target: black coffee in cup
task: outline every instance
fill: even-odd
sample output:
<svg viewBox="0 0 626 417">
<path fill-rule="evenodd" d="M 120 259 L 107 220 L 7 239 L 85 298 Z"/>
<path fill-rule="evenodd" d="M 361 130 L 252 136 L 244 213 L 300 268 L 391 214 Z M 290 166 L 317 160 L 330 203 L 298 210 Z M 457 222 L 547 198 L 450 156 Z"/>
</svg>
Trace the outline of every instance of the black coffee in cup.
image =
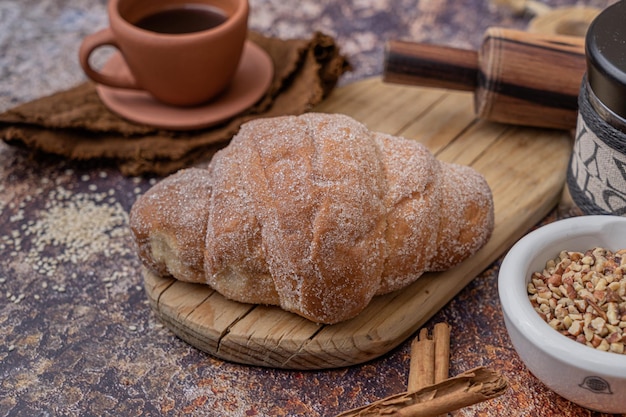
<svg viewBox="0 0 626 417">
<path fill-rule="evenodd" d="M 225 22 L 228 18 L 225 12 L 216 7 L 200 4 L 187 4 L 179 6 L 173 7 L 161 10 L 143 17 L 133 24 L 138 27 L 150 31 L 167 34 L 180 34 L 196 32 L 214 28 Z"/>
</svg>

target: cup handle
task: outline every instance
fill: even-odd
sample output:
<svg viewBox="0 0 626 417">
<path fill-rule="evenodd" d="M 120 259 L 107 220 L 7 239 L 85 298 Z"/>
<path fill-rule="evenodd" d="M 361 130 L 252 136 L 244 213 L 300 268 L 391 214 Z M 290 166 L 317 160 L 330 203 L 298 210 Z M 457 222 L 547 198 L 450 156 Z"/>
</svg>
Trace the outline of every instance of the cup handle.
<svg viewBox="0 0 626 417">
<path fill-rule="evenodd" d="M 108 45 L 120 49 L 110 28 L 105 28 L 86 37 L 81 44 L 79 51 L 79 61 L 85 73 L 89 78 L 97 83 L 111 87 L 117 88 L 134 89 L 142 89 L 132 77 L 126 77 L 118 75 L 105 74 L 93 68 L 89 62 L 89 58 L 94 51 L 99 47 Z"/>
</svg>

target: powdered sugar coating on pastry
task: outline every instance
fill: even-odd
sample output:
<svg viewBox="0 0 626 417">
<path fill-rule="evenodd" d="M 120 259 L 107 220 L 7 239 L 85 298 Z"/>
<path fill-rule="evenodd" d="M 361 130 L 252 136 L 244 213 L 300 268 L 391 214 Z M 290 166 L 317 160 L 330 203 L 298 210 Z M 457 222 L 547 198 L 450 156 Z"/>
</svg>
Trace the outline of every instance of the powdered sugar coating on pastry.
<svg viewBox="0 0 626 417">
<path fill-rule="evenodd" d="M 426 271 L 447 269 L 476 252 L 488 239 L 493 229 L 493 204 L 489 188 L 483 177 L 471 168 L 439 162 L 424 146 L 414 141 L 369 131 L 364 125 L 345 115 L 310 113 L 304 115 L 255 120 L 244 125 L 229 146 L 216 154 L 207 170 L 189 170 L 190 183 L 206 181 L 211 190 L 201 192 L 204 202 L 194 207 L 204 225 L 184 231 L 196 237 L 183 240 L 197 242 L 203 252 L 204 281 L 226 297 L 241 302 L 275 305 L 320 323 L 335 323 L 354 317 L 368 305 L 373 296 L 402 288 L 416 280 Z M 176 209 L 156 211 L 145 208 L 156 204 L 182 206 L 166 193 L 157 204 L 159 190 L 142 196 L 131 214 L 131 223 L 144 223 L 156 226 L 147 235 L 172 235 L 174 243 L 182 241 L 181 231 L 173 230 L 182 220 L 147 221 L 144 217 L 156 215 L 177 217 Z M 163 274 L 149 240 L 145 233 L 136 236 L 144 262 Z M 162 184 L 181 180 L 175 175 L 154 186 L 169 189 Z M 166 271 L 181 280 L 172 269 Z"/>
<path fill-rule="evenodd" d="M 170 275 L 187 282 L 206 282 L 204 267 L 204 240 L 212 188 L 212 177 L 208 171 L 194 168 L 179 171 L 154 186 L 143 195 L 133 206 L 130 213 L 130 225 L 137 244 L 138 254 L 145 264 L 160 275 Z"/>
</svg>

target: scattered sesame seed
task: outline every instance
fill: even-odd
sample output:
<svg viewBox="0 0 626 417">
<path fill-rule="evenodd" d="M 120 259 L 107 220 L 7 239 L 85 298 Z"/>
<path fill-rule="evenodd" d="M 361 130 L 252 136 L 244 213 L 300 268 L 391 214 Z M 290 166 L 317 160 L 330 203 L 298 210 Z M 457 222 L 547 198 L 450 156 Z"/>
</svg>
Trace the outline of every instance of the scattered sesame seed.
<svg viewBox="0 0 626 417">
<path fill-rule="evenodd" d="M 30 237 L 31 247 L 26 257 L 26 262 L 34 266 L 34 270 L 46 276 L 53 276 L 58 265 L 68 262 L 74 264 L 84 263 L 93 254 L 108 256 L 129 254 L 130 250 L 125 240 L 128 236 L 127 223 L 127 213 L 119 203 L 112 198 L 106 203 L 101 202 L 109 195 L 110 190 L 104 193 L 73 193 L 61 186 L 59 186 L 49 192 L 45 209 L 40 212 L 38 218 L 22 230 L 13 230 L 9 236 L 2 236 L 4 246 L 12 246 L 14 257 L 21 251 L 22 237 Z"/>
</svg>

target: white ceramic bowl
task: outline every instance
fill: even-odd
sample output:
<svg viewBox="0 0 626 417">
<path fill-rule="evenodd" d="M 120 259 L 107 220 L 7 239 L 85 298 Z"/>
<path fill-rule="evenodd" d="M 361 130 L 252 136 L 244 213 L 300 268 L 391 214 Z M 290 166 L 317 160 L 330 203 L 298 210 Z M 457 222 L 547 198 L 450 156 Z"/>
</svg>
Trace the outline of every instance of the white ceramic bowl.
<svg viewBox="0 0 626 417">
<path fill-rule="evenodd" d="M 527 295 L 527 285 L 533 271 L 543 271 L 546 261 L 557 256 L 563 250 L 583 252 L 594 247 L 602 247 L 613 250 L 626 248 L 626 218 L 614 216 L 581 216 L 551 223 L 530 233 L 518 241 L 510 250 L 503 260 L 498 277 L 499 294 L 507 330 L 515 349 L 530 371 L 549 388 L 563 397 L 583 407 L 607 413 L 626 413 L 626 354 L 621 354 L 599 351 L 572 340 L 552 329 L 533 309 Z"/>
</svg>

